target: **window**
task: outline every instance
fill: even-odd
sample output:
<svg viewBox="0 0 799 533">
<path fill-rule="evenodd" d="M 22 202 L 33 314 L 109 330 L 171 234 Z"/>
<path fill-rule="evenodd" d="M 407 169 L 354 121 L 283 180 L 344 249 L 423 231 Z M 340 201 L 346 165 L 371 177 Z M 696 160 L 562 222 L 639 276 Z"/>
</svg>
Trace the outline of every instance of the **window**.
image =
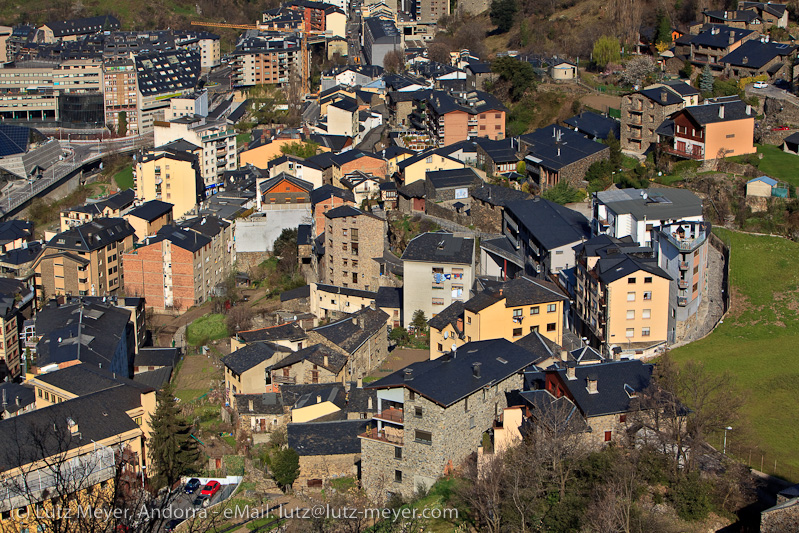
<svg viewBox="0 0 799 533">
<path fill-rule="evenodd" d="M 40 388 L 38 391 L 38 397 L 42 398 L 41 397 L 43 396 L 42 391 Z"/>
<path fill-rule="evenodd" d="M 646 309 L 642 310 L 642 318 L 647 319 L 651 317 L 651 309 Z"/>
<path fill-rule="evenodd" d="M 444 303 L 445 303 L 443 298 L 432 298 L 432 305 L 444 305 Z"/>
<path fill-rule="evenodd" d="M 522 334 L 522 328 L 514 328 L 513 331 L 513 336 L 516 337 L 520 337 Z"/>
<path fill-rule="evenodd" d="M 612 437 L 612 431 L 605 431 L 604 434 L 604 441 L 606 442 L 610 442 Z"/>
<path fill-rule="evenodd" d="M 643 337 L 647 337 L 650 336 L 650 328 L 648 327 L 643 327 L 642 330 L 641 334 Z"/>
<path fill-rule="evenodd" d="M 628 338 L 632 338 L 634 335 L 634 328 L 627 328 L 626 331 L 626 337 Z"/>
<path fill-rule="evenodd" d="M 522 309 L 514 309 L 513 312 L 513 317 L 516 318 L 520 318 L 522 315 Z"/>
<path fill-rule="evenodd" d="M 468 412 L 469 408 L 469 406 L 468 397 L 464 399 L 464 411 L 467 412 Z"/>
<path fill-rule="evenodd" d="M 634 320 L 635 318 L 635 311 L 633 310 L 627 310 L 627 312 L 626 316 L 627 320 Z"/>
<path fill-rule="evenodd" d="M 530 315 L 535 315 L 539 314 L 540 311 L 539 306 L 535 306 L 530 308 Z"/>
<path fill-rule="evenodd" d="M 547 331 L 549 332 L 556 331 L 556 323 L 548 323 L 547 326 Z"/>
<path fill-rule="evenodd" d="M 631 302 L 634 301 L 635 301 L 635 292 L 628 292 L 627 295 L 627 301 Z"/>
<path fill-rule="evenodd" d="M 548 304 L 547 307 L 547 312 L 550 313 L 556 312 L 557 307 L 556 304 Z"/>
<path fill-rule="evenodd" d="M 357 283 L 358 281 L 358 276 L 357 272 L 352 272 L 352 281 L 353 283 Z"/>
<path fill-rule="evenodd" d="M 644 283 L 647 284 L 653 283 L 652 282 L 653 277 L 645 277 L 644 279 Z"/>
<path fill-rule="evenodd" d="M 469 426 L 470 428 L 474 428 L 475 426 L 474 420 L 474 416 L 470 416 L 469 419 Z"/>
<path fill-rule="evenodd" d="M 443 347 L 441 343 L 438 343 L 437 348 L 439 352 L 442 352 L 443 351 Z"/>
<path fill-rule="evenodd" d="M 432 163 L 433 156 L 432 158 L 432 156 L 428 156 L 426 159 L 426 163 Z"/>
<path fill-rule="evenodd" d="M 416 442 L 427 444 L 432 444 L 432 433 L 427 431 L 415 430 L 415 438 Z"/>
<path fill-rule="evenodd" d="M 394 451 L 395 459 L 402 459 L 402 448 L 400 447 L 395 447 L 395 453 Z"/>
<path fill-rule="evenodd" d="M 619 417 L 619 422 L 621 423 L 625 423 L 626 421 L 626 414 L 621 414 Z"/>
<path fill-rule="evenodd" d="M 650 291 L 646 291 L 645 293 L 644 291 L 643 299 L 646 300 L 651 300 L 652 298 L 652 292 Z"/>
<path fill-rule="evenodd" d="M 539 330 L 539 326 L 535 325 L 537 326 L 530 326 L 530 333 L 538 332 Z"/>
<path fill-rule="evenodd" d="M 423 416 L 423 411 L 422 407 L 417 406 L 414 410 L 414 416 L 417 418 L 422 418 Z"/>
<path fill-rule="evenodd" d="M 628 284 L 635 284 L 636 282 L 636 278 L 632 277 L 631 277 L 629 278 L 628 279 Z"/>
<path fill-rule="evenodd" d="M 395 470 L 395 474 L 394 481 L 397 483 L 401 483 L 402 481 L 402 472 L 399 470 Z"/>
<path fill-rule="evenodd" d="M 409 391 L 409 401 L 414 401 L 415 399 L 415 392 L 411 391 Z"/>
<path fill-rule="evenodd" d="M 692 287 L 692 291 L 695 292 L 698 290 L 698 283 L 694 283 Z"/>
</svg>

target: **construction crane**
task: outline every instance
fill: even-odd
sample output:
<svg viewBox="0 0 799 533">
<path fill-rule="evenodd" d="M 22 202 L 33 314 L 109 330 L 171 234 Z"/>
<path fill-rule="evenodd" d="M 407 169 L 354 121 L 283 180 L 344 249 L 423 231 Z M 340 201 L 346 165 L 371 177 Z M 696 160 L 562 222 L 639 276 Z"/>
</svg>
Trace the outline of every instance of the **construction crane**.
<svg viewBox="0 0 799 533">
<path fill-rule="evenodd" d="M 310 65 L 309 67 L 310 60 L 308 50 L 308 35 L 326 35 L 325 31 L 305 30 L 305 20 L 303 20 L 301 29 L 291 29 L 283 27 L 270 26 L 266 24 L 248 25 L 240 25 L 224 23 L 211 23 L 192 21 L 190 25 L 201 26 L 229 28 L 249 30 L 247 29 L 253 29 L 268 31 L 276 31 L 290 33 L 301 33 L 301 88 L 303 95 L 310 94 Z"/>
</svg>

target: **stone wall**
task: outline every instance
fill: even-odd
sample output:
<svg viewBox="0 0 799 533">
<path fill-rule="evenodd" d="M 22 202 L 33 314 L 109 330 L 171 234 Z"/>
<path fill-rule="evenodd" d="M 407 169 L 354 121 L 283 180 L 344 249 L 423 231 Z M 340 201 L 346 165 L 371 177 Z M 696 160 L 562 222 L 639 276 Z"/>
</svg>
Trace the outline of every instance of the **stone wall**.
<svg viewBox="0 0 799 533">
<path fill-rule="evenodd" d="M 793 500 L 793 504 L 777 509 L 768 510 L 761 513 L 760 533 L 780 533 L 796 530 L 796 525 L 799 524 L 799 498 Z"/>
<path fill-rule="evenodd" d="M 467 215 L 458 213 L 451 209 L 443 206 L 446 204 L 439 204 L 427 201 L 426 204 L 426 211 L 429 215 L 449 220 L 457 224 L 468 227 L 472 222 L 472 217 Z"/>
<path fill-rule="evenodd" d="M 486 233 L 491 233 L 502 234 L 502 226 L 503 210 L 500 206 L 496 206 L 473 198 L 470 211 L 471 215 L 471 222 L 477 230 Z"/>
<path fill-rule="evenodd" d="M 602 150 L 598 152 L 573 163 L 561 169 L 559 175 L 559 181 L 565 181 L 573 187 L 580 188 L 582 182 L 589 167 L 595 162 L 609 159 L 610 150 L 608 146 Z"/>
<path fill-rule="evenodd" d="M 358 464 L 360 461 L 360 454 L 341 454 L 337 455 L 299 456 L 300 473 L 295 483 L 295 488 L 300 488 L 307 487 L 308 480 L 321 480 L 327 483 L 331 478 L 342 477 L 357 477 Z"/>
<path fill-rule="evenodd" d="M 376 291 L 380 284 L 380 266 L 373 258 L 382 257 L 386 230 L 386 221 L 373 216 L 364 214 L 352 217 L 327 218 L 325 233 L 325 258 L 326 268 L 320 271 L 320 279 L 329 284 L 357 289 Z M 353 230 L 358 230 L 358 238 L 353 238 Z M 357 248 L 357 254 L 352 251 L 355 244 Z"/>
</svg>

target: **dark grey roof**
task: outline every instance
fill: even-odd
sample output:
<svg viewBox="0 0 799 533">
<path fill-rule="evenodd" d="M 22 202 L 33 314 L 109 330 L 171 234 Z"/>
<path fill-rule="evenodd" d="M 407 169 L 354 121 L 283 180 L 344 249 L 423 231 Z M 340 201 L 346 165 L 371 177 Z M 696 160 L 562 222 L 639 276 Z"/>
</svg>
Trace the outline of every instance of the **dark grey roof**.
<svg viewBox="0 0 799 533">
<path fill-rule="evenodd" d="M 283 181 L 287 181 L 309 193 L 314 189 L 313 184 L 307 181 L 295 177 L 284 172 L 280 172 L 278 175 L 266 181 L 261 183 L 259 189 L 262 194 L 267 192 L 277 186 Z"/>
<path fill-rule="evenodd" d="M 330 184 L 326 184 L 314 190 L 310 193 L 311 203 L 315 205 L 323 201 L 328 199 L 332 196 L 354 203 L 354 196 L 352 191 L 336 187 Z"/>
<path fill-rule="evenodd" d="M 160 227 L 155 237 L 146 239 L 143 244 L 148 245 L 155 244 L 164 240 L 169 240 L 174 245 L 191 252 L 196 252 L 212 242 L 211 239 L 195 231 L 172 224 Z"/>
<path fill-rule="evenodd" d="M 557 125 L 551 125 L 521 136 L 520 140 L 527 146 L 528 154 L 525 159 L 545 168 L 557 171 L 564 167 L 604 151 L 609 151 L 609 146 L 589 139 L 573 130 Z"/>
<path fill-rule="evenodd" d="M 616 140 L 620 139 L 620 124 L 617 120 L 597 114 L 597 113 L 586 111 L 572 117 L 564 121 L 567 125 L 571 126 L 579 132 L 585 135 L 601 139 L 606 139 L 611 132 Z"/>
<path fill-rule="evenodd" d="M 472 62 L 467 65 L 466 69 L 470 71 L 475 74 L 491 73 L 491 67 L 490 63 L 476 63 Z"/>
<path fill-rule="evenodd" d="M 312 422 L 297 424 L 287 424 L 288 446 L 297 451 L 300 456 L 359 454 L 361 450 L 360 442 L 358 435 L 365 432 L 369 421 L 356 419 L 354 420 L 342 420 L 323 422 Z"/>
<path fill-rule="evenodd" d="M 134 366 L 175 366 L 178 361 L 178 349 L 173 347 L 142 347 L 134 358 Z"/>
<path fill-rule="evenodd" d="M 4 403 L 1 410 L 4 410 L 10 413 L 15 413 L 35 403 L 35 393 L 33 387 L 12 382 L 0 383 L 0 397 Z"/>
<path fill-rule="evenodd" d="M 326 402 L 332 403 L 341 409 L 346 405 L 346 393 L 340 383 L 329 383 L 326 388 L 321 388 L 314 392 L 309 392 L 302 395 L 296 400 L 292 407 L 294 409 L 298 409 Z"/>
<path fill-rule="evenodd" d="M 488 386 L 504 382 L 507 378 L 524 370 L 540 359 L 541 355 L 516 345 L 505 339 L 493 339 L 468 343 L 460 347 L 454 355 L 448 354 L 433 360 L 428 360 L 415 363 L 371 384 L 367 388 L 386 388 L 405 387 L 443 406 L 448 406 Z M 474 363 L 480 363 L 480 377 L 475 377 L 473 370 Z M 411 380 L 406 379 L 406 370 L 411 372 Z M 542 343 L 540 349 L 542 353 L 546 351 Z"/>
<path fill-rule="evenodd" d="M 336 218 L 360 216 L 368 216 L 374 218 L 379 218 L 369 213 L 368 213 L 349 205 L 343 205 L 324 212 L 325 217 L 332 219 Z"/>
<path fill-rule="evenodd" d="M 462 323 L 460 329 L 458 326 L 458 319 L 463 319 L 465 307 L 463 301 L 455 301 L 449 306 L 428 321 L 428 325 L 432 328 L 441 331 L 449 325 L 452 325 L 458 335 L 462 337 Z"/>
<path fill-rule="evenodd" d="M 273 167 L 290 161 L 299 163 L 300 165 L 319 170 L 323 169 L 316 163 L 307 159 L 289 154 L 285 154 L 270 160 L 267 164 L 267 168 L 271 169 Z"/>
<path fill-rule="evenodd" d="M 369 291 L 347 287 L 324 284 L 317 284 L 317 291 L 327 293 L 358 297 L 370 299 L 375 299 L 378 293 Z"/>
<path fill-rule="evenodd" d="M 309 224 L 298 224 L 297 242 L 298 246 L 308 245 L 312 245 L 313 238 L 312 234 L 313 230 L 313 226 Z"/>
<path fill-rule="evenodd" d="M 118 388 L 123 386 L 130 387 L 145 392 L 153 389 L 143 384 L 137 383 L 125 377 L 104 372 L 95 366 L 84 363 L 73 365 L 51 372 L 37 375 L 36 380 L 80 397 L 92 394 L 101 391 Z"/>
<path fill-rule="evenodd" d="M 283 399 L 281 393 L 273 393 L 251 394 L 238 394 L 234 395 L 235 401 L 235 407 L 240 414 L 245 414 L 249 413 L 256 414 L 269 414 L 280 415 L 284 414 L 284 408 Z M 250 402 L 252 402 L 252 409 L 250 409 Z"/>
<path fill-rule="evenodd" d="M 337 154 L 332 158 L 334 165 L 341 167 L 342 166 L 353 161 L 366 157 L 381 160 L 383 159 L 377 154 L 356 149 L 352 149 Z"/>
<path fill-rule="evenodd" d="M 390 43 L 399 43 L 401 38 L 399 31 L 392 21 L 375 17 L 364 18 L 365 31 L 368 31 L 371 37 L 373 43 L 379 44 Z"/>
<path fill-rule="evenodd" d="M 531 198 L 531 194 L 499 185 L 491 184 L 484 182 L 479 187 L 475 187 L 471 193 L 472 197 L 493 205 L 505 206 L 508 202 L 526 200 Z"/>
<path fill-rule="evenodd" d="M 313 364 L 326 369 L 336 375 L 343 369 L 348 360 L 347 356 L 338 351 L 321 344 L 314 344 L 292 353 L 272 366 L 273 370 L 291 366 L 302 361 L 307 360 Z M 325 356 L 327 356 L 328 363 L 325 366 Z"/>
<path fill-rule="evenodd" d="M 452 233 L 440 231 L 431 233 L 430 232 L 419 235 L 409 242 L 402 256 L 402 261 L 416 261 L 442 263 L 472 264 L 474 257 L 474 238 L 455 237 Z"/>
<path fill-rule="evenodd" d="M 269 360 L 276 356 L 280 357 L 279 352 L 291 352 L 291 350 L 271 343 L 263 342 L 255 342 L 247 344 L 221 359 L 225 366 L 237 374 L 241 374 L 265 361 Z"/>
<path fill-rule="evenodd" d="M 471 168 L 468 167 L 456 169 L 431 171 L 426 171 L 426 178 L 435 190 L 459 187 L 468 187 L 473 185 L 482 181 L 475 171 Z"/>
<path fill-rule="evenodd" d="M 201 71 L 199 50 L 180 50 L 161 51 L 145 54 L 138 54 L 135 59 L 138 79 L 138 87 L 142 94 L 147 96 L 192 90 L 196 87 Z"/>
<path fill-rule="evenodd" d="M 132 216 L 151 222 L 164 215 L 171 212 L 173 207 L 173 204 L 156 200 L 151 200 L 128 212 L 127 215 Z"/>
<path fill-rule="evenodd" d="M 110 196 L 100 201 L 87 203 L 82 205 L 69 208 L 64 211 L 87 213 L 96 216 L 101 216 L 103 211 L 107 207 L 113 210 L 121 210 L 133 204 L 135 197 L 135 191 L 132 189 L 128 189 Z"/>
<path fill-rule="evenodd" d="M 280 293 L 280 301 L 283 302 L 301 298 L 308 298 L 310 295 L 310 285 L 306 285 L 301 287 Z"/>
<path fill-rule="evenodd" d="M 26 246 L 12 250 L 0 256 L 0 263 L 4 263 L 10 265 L 16 265 L 20 266 L 35 260 L 39 256 L 42 249 L 42 243 L 39 241 L 28 242 Z"/>
<path fill-rule="evenodd" d="M 378 289 L 375 299 L 375 303 L 378 308 L 387 308 L 398 309 L 402 307 L 402 293 L 403 289 L 399 287 L 393 287 L 383 286 Z"/>
<path fill-rule="evenodd" d="M 658 265 L 653 250 L 648 247 L 642 247 L 629 236 L 619 239 L 606 235 L 599 235 L 574 247 L 578 256 L 599 257 L 592 269 L 603 283 L 610 283 L 639 271 L 645 272 L 669 280 L 673 279 Z"/>
<path fill-rule="evenodd" d="M 511 139 L 493 140 L 486 138 L 478 138 L 474 140 L 475 144 L 479 146 L 494 163 L 503 163 L 516 162 L 520 159 L 517 155 L 517 151 L 514 145 L 515 141 Z"/>
<path fill-rule="evenodd" d="M 755 116 L 752 112 L 751 108 L 743 101 L 736 99 L 726 99 L 719 101 L 712 101 L 706 100 L 703 105 L 693 106 L 686 107 L 672 115 L 672 119 L 678 114 L 683 113 L 687 115 L 700 125 L 745 119 L 749 118 L 754 121 Z M 721 110 L 723 106 L 723 113 Z"/>
<path fill-rule="evenodd" d="M 392 144 L 392 145 L 378 153 L 381 158 L 388 160 L 396 157 L 400 155 L 416 155 L 414 151 Z"/>
<path fill-rule="evenodd" d="M 133 227 L 125 220 L 121 218 L 95 218 L 90 222 L 57 234 L 47 243 L 48 247 L 64 250 L 83 252 L 98 250 L 112 243 L 119 242 L 130 236 L 135 234 Z"/>
<path fill-rule="evenodd" d="M 90 34 L 119 29 L 121 24 L 118 19 L 112 15 L 108 14 L 106 15 L 85 18 L 55 21 L 51 21 L 46 24 L 53 32 L 54 37 L 59 38 L 70 35 L 81 35 Z"/>
<path fill-rule="evenodd" d="M 796 132 L 784 138 L 783 141 L 788 143 L 797 144 L 799 145 L 799 132 Z"/>
<path fill-rule="evenodd" d="M 664 87 L 657 87 L 655 88 L 646 89 L 638 91 L 638 93 L 646 97 L 659 105 L 676 105 L 684 103 L 682 97 L 670 88 Z"/>
<path fill-rule="evenodd" d="M 488 296 L 492 298 L 494 302 L 505 300 L 505 307 L 515 307 L 533 305 L 550 302 L 563 301 L 568 301 L 567 297 L 559 290 L 555 284 L 547 281 L 530 278 L 526 276 L 519 277 L 500 284 L 489 287 L 474 297 Z M 470 300 L 465 305 L 466 309 L 471 310 Z"/>
<path fill-rule="evenodd" d="M 353 99 L 347 98 L 342 98 L 342 99 L 328 105 L 328 107 L 332 107 L 348 112 L 352 113 L 358 110 L 358 106 L 357 102 Z"/>
<path fill-rule="evenodd" d="M 669 188 L 649 189 L 627 189 L 603 191 L 596 193 L 596 198 L 609 209 L 618 215 L 623 214 L 630 214 L 639 220 L 655 220 L 674 219 L 678 220 L 686 217 L 701 216 L 703 212 L 701 199 L 694 193 L 686 189 Z"/>
<path fill-rule="evenodd" d="M 294 341 L 306 338 L 306 334 L 303 328 L 296 322 L 291 322 L 274 326 L 254 330 L 242 331 L 238 333 L 238 337 L 244 342 L 249 343 L 260 341 L 266 341 L 273 342 L 281 340 L 285 340 Z"/>
<path fill-rule="evenodd" d="M 481 240 L 480 245 L 481 249 L 484 249 L 491 253 L 512 261 L 515 264 L 520 266 L 523 265 L 524 260 L 520 251 L 516 249 L 507 236 L 497 238 Z"/>
<path fill-rule="evenodd" d="M 728 26 L 715 24 L 708 24 L 703 26 L 701 32 L 690 39 L 690 42 L 696 46 L 700 46 L 725 49 L 730 46 L 730 38 L 732 38 L 733 42 L 737 42 L 744 38 L 749 36 L 755 32 L 739 28 L 733 28 Z"/>
<path fill-rule="evenodd" d="M 389 315 L 382 310 L 366 307 L 345 317 L 341 320 L 313 329 L 312 331 L 322 336 L 351 355 L 365 342 L 379 333 L 386 325 Z"/>
<path fill-rule="evenodd" d="M 758 9 L 769 13 L 777 17 L 782 17 L 787 9 L 787 4 L 769 2 L 746 1 L 742 1 L 738 4 L 739 10 L 750 9 Z"/>
<path fill-rule="evenodd" d="M 549 250 L 586 239 L 591 235 L 590 225 L 585 216 L 580 213 L 540 197 L 519 202 L 511 202 L 506 205 L 506 212 L 510 212 L 542 246 Z"/>
<path fill-rule="evenodd" d="M 676 80 L 674 81 L 666 82 L 665 85 L 668 85 L 670 89 L 676 92 L 682 96 L 689 96 L 700 95 L 701 91 L 698 89 L 683 81 Z"/>
<path fill-rule="evenodd" d="M 133 380 L 134 381 L 153 388 L 160 391 L 170 380 L 172 375 L 173 370 L 173 366 L 164 366 L 151 371 L 140 372 L 140 373 L 134 375 Z"/>
</svg>

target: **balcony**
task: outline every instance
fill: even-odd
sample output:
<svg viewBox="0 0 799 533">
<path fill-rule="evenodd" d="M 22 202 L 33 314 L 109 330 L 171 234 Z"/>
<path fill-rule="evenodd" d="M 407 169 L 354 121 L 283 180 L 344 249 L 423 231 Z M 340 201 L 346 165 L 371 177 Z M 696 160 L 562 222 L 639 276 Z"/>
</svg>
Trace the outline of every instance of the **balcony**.
<svg viewBox="0 0 799 533">
<path fill-rule="evenodd" d="M 699 226 L 701 230 L 684 233 L 661 231 L 666 237 L 668 241 L 681 251 L 690 251 L 694 250 L 703 244 L 707 238 L 710 229 L 709 224 L 704 223 Z M 685 262 L 680 262 L 680 269 L 683 269 L 683 264 L 686 264 L 685 271 L 691 266 Z"/>
<path fill-rule="evenodd" d="M 677 299 L 677 303 L 679 307 L 684 307 L 688 305 L 688 298 L 686 297 L 679 297 L 678 295 Z"/>
<path fill-rule="evenodd" d="M 689 269 L 689 265 L 688 263 L 684 261 L 680 261 L 679 264 L 679 268 L 681 271 L 685 271 Z"/>
<path fill-rule="evenodd" d="M 374 418 L 385 421 L 398 424 L 403 424 L 404 414 L 402 409 L 398 409 L 392 407 L 374 415 Z"/>
<path fill-rule="evenodd" d="M 679 157 L 700 161 L 704 160 L 704 154 L 701 152 L 690 152 L 683 150 L 679 150 L 675 148 L 668 146 L 664 146 L 663 149 L 665 152 Z"/>
<path fill-rule="evenodd" d="M 296 377 L 280 376 L 273 375 L 272 380 L 273 384 L 278 385 L 285 384 L 292 385 L 296 384 Z"/>
<path fill-rule="evenodd" d="M 687 290 L 689 286 L 689 282 L 688 281 L 684 279 L 680 279 L 678 282 L 678 287 L 682 290 Z"/>
<path fill-rule="evenodd" d="M 382 430 L 378 430 L 377 428 L 368 428 L 365 432 L 359 435 L 360 438 L 364 438 L 401 446 L 403 445 L 403 439 L 404 433 L 403 429 L 397 428 L 386 428 Z"/>
</svg>

